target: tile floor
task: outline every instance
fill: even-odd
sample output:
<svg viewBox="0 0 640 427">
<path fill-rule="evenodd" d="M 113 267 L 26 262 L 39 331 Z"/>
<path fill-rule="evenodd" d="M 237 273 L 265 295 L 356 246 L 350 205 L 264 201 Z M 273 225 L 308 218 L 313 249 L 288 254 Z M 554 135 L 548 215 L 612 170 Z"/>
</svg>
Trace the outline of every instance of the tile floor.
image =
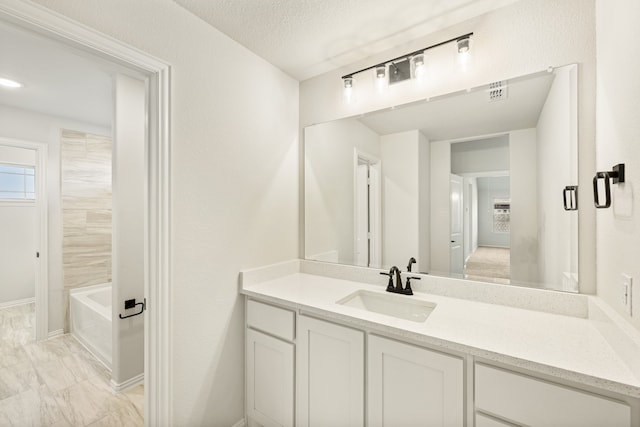
<svg viewBox="0 0 640 427">
<path fill-rule="evenodd" d="M 114 393 L 109 384 L 110 372 L 69 334 L 40 342 L 34 342 L 34 303 L 0 310 L 0 426 L 53 426 L 57 427 L 80 426 L 102 427 L 107 426 L 143 426 L 143 409 L 144 393 L 142 384 L 122 393 Z"/>
</svg>

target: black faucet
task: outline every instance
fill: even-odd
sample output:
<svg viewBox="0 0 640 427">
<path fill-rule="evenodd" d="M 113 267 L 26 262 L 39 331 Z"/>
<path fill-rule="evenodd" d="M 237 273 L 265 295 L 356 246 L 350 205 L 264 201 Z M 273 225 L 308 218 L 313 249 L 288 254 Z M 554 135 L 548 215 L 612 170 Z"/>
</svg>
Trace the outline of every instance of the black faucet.
<svg viewBox="0 0 640 427">
<path fill-rule="evenodd" d="M 411 272 L 412 270 L 412 264 L 413 264 L 417 262 L 415 258 L 413 257 L 412 256 L 409 260 L 407 268 L 407 272 Z"/>
<path fill-rule="evenodd" d="M 387 292 L 395 293 L 407 295 L 414 295 L 410 285 L 410 279 L 422 280 L 420 277 L 415 277 L 411 276 L 407 278 L 406 286 L 403 288 L 401 275 L 401 271 L 395 266 L 392 266 L 388 273 L 380 272 L 381 275 L 385 275 L 389 276 L 389 280 L 388 285 L 386 289 Z M 394 284 L 394 274 L 395 276 L 395 287 Z"/>
</svg>

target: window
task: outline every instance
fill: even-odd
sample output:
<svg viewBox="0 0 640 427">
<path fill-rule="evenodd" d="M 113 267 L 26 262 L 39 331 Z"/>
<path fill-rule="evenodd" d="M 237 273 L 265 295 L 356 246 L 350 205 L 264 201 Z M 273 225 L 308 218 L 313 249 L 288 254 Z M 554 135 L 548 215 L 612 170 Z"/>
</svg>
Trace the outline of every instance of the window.
<svg viewBox="0 0 640 427">
<path fill-rule="evenodd" d="M 0 200 L 22 200 L 31 201 L 35 200 L 35 168 L 32 166 L 26 166 L 6 164 L 0 164 Z"/>
</svg>

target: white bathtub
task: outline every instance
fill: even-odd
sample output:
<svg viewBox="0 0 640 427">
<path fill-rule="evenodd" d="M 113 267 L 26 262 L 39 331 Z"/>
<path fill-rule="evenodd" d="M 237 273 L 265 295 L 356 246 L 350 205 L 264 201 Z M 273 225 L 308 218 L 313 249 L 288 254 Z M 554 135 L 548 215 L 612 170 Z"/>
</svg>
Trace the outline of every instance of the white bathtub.
<svg viewBox="0 0 640 427">
<path fill-rule="evenodd" d="M 111 368 L 112 358 L 112 288 L 111 283 L 70 290 L 70 316 L 71 334 L 83 344 L 108 367 Z"/>
</svg>

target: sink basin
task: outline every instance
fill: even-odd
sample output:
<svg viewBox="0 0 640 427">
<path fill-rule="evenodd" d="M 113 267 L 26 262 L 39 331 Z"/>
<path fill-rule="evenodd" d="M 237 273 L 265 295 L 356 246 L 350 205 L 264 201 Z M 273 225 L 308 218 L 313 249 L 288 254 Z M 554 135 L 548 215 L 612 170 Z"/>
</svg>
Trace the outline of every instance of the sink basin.
<svg viewBox="0 0 640 427">
<path fill-rule="evenodd" d="M 337 304 L 377 313 L 402 319 L 418 322 L 424 322 L 435 308 L 436 304 L 421 300 L 414 299 L 410 296 L 405 296 L 388 293 L 379 293 L 363 290 L 355 292 L 336 302 Z"/>
</svg>

